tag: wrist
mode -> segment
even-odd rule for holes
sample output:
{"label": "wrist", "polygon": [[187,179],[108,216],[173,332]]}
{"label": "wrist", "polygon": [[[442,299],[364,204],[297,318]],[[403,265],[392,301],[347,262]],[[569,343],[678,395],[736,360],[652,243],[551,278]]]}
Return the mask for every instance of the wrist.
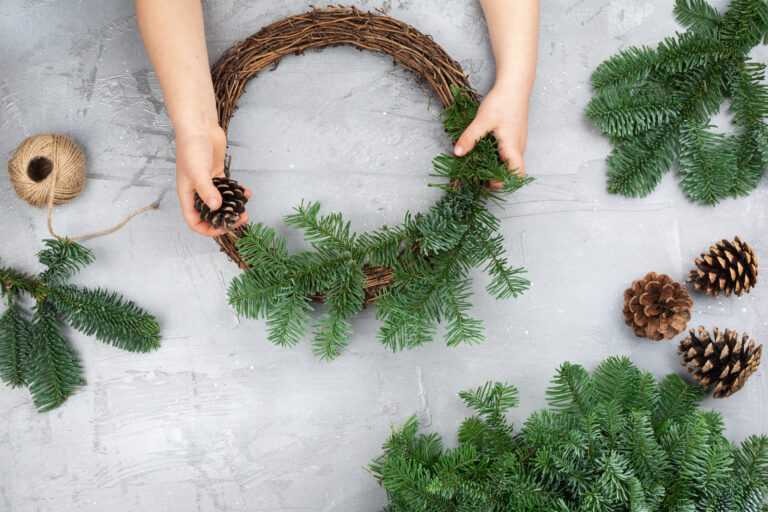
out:
{"label": "wrist", "polygon": [[208,117],[199,117],[187,116],[182,119],[172,121],[176,140],[194,138],[202,136],[209,137],[213,134],[223,133],[222,129],[219,125],[216,119],[212,119]]}
{"label": "wrist", "polygon": [[216,100],[211,91],[210,95],[206,94],[201,97],[177,98],[177,101],[167,101],[169,116],[177,136],[188,134],[198,134],[218,127],[218,114],[216,106]]}

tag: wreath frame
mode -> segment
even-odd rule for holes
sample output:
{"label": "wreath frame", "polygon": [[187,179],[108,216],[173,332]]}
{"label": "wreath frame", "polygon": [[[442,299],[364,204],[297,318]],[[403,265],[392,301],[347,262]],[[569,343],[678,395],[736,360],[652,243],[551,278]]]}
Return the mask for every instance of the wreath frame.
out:
{"label": "wreath frame", "polygon": [[[276,70],[283,56],[292,55],[303,55],[306,50],[346,45],[387,54],[393,57],[393,64],[409,70],[432,87],[445,109],[453,103],[452,87],[459,88],[476,101],[480,98],[471,86],[459,63],[454,60],[431,37],[420,32],[406,23],[390,17],[382,10],[377,10],[378,14],[362,11],[355,7],[339,7],[318,8],[310,6],[312,10],[306,13],[289,17],[266,26],[227,50],[213,66],[212,76],[217,102],[219,124],[226,133],[239,101],[249,80],[265,69]],[[363,270],[366,275],[366,305],[374,302],[378,291],[391,285],[393,278],[392,269],[385,266],[370,266]],[[245,271],[249,267],[237,252],[237,240],[243,237],[242,227],[214,238],[222,250]],[[322,300],[324,296],[316,296],[316,300]]]}
{"label": "wreath frame", "polygon": [[[276,261],[276,255],[289,261],[284,240],[270,227],[248,225],[214,238],[220,247],[245,273],[231,282],[229,298],[238,313],[251,317],[267,316],[267,325],[278,325],[279,334],[270,333],[270,340],[279,345],[294,346],[303,335],[310,301],[331,304],[332,314],[322,315],[315,339],[315,355],[332,360],[349,341],[350,326],[347,319],[369,304],[379,301],[378,317],[386,318],[381,341],[395,350],[417,346],[431,339],[442,318],[452,320],[446,339],[449,345],[481,341],[481,323],[467,316],[469,289],[468,270],[491,260],[485,269],[494,279],[486,288],[498,298],[515,297],[531,283],[517,275],[524,269],[509,267],[503,255],[503,237],[496,232],[500,221],[485,209],[485,199],[501,202],[501,194],[487,189],[489,179],[504,182],[503,193],[515,191],[531,179],[513,176],[498,155],[496,141],[489,133],[470,154],[461,158],[442,154],[435,159],[435,175],[448,180],[439,186],[447,192],[424,217],[407,214],[403,227],[382,229],[356,238],[338,213],[319,218],[319,203],[299,206],[296,214],[285,217],[288,224],[309,231],[302,223],[314,216],[316,222],[325,223],[338,239],[355,240],[387,239],[390,245],[396,235],[406,234],[396,256],[366,255],[363,262],[358,253],[348,263],[360,265],[340,280],[288,299],[290,303],[276,304],[287,297],[284,291],[269,296],[252,290],[275,278],[283,270],[261,269],[260,265]],[[220,125],[225,132],[249,80],[265,69],[275,70],[285,55],[302,55],[306,50],[345,45],[386,54],[393,58],[393,65],[404,67],[431,86],[443,106],[444,126],[454,142],[476,115],[479,99],[459,64],[429,36],[379,10],[375,13],[344,6],[321,8],[310,6],[313,10],[272,23],[227,50],[213,66],[212,75]],[[443,276],[447,283],[450,278],[451,312],[442,311],[441,298],[427,297],[416,313],[403,310],[387,291],[396,284],[401,293],[410,285],[396,282],[407,274],[406,265],[426,275],[439,259],[441,248],[459,239],[455,227],[464,233],[472,232],[476,243],[484,243],[485,259],[463,253],[456,267]],[[318,232],[305,237],[319,253],[340,249],[318,241]],[[413,232],[432,228],[431,240],[414,239]],[[317,261],[306,251],[295,256],[303,265]],[[470,228],[469,211],[478,214],[477,225]],[[390,297],[382,313],[382,296]],[[362,288],[343,290],[358,282]],[[242,297],[244,291],[252,297],[241,300],[232,296]],[[448,235],[441,235],[439,230],[448,227]],[[393,247],[388,247],[388,254],[395,254]],[[270,319],[271,309],[279,310]],[[229,176],[229,160],[224,171]]]}

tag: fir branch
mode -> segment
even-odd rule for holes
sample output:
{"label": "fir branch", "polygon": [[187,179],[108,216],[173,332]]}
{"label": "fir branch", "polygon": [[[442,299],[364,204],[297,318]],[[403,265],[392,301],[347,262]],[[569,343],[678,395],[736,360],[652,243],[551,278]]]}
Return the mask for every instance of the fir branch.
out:
{"label": "fir branch", "polygon": [[26,376],[31,342],[30,327],[18,307],[12,300],[7,300],[7,310],[0,317],[0,379],[12,388],[26,386],[27,382]]}
{"label": "fir branch", "polygon": [[287,215],[284,219],[287,225],[303,230],[305,234],[305,239],[311,243],[316,249],[321,250],[328,248],[340,248],[346,251],[353,252],[355,244],[355,233],[350,234],[350,224],[343,221],[341,214],[335,212],[325,216],[318,215],[322,204],[318,202],[309,202],[305,204],[302,200],[302,204],[294,209],[296,213]]}
{"label": "fir branch", "polygon": [[329,297],[325,304],[330,308],[330,312],[322,315],[316,325],[313,353],[322,359],[330,360],[340,355],[340,350],[348,345],[351,327],[347,319],[355,315],[362,307],[364,300],[363,288],[365,276],[360,268],[351,263],[345,270],[345,274],[328,290]]}
{"label": "fir branch", "polygon": [[729,150],[733,157],[733,174],[730,179],[730,186],[729,193],[735,197],[744,197],[757,188],[760,179],[764,175],[768,158],[768,148],[765,144],[768,140],[768,129],[764,123],[754,123],[746,126],[743,132],[738,134],[729,141],[730,146]]}
{"label": "fir branch", "polygon": [[455,346],[462,343],[478,343],[483,339],[482,332],[482,322],[469,317],[466,313],[472,306],[467,300],[471,295],[470,287],[471,282],[465,279],[457,282],[448,283],[442,289],[441,301],[443,305],[443,313],[449,323],[447,327],[446,342],[448,346]]}
{"label": "fir branch", "polygon": [[290,257],[290,273],[282,277],[287,280],[286,284],[290,284],[297,292],[301,292],[314,296],[322,295],[347,273],[349,265],[360,259],[343,250],[329,249],[330,250],[314,253],[305,250]]}
{"label": "fir branch", "polygon": [[654,429],[658,432],[665,432],[669,422],[680,419],[689,414],[699,406],[705,395],[705,391],[701,388],[687,385],[680,377],[673,375],[669,375],[659,384],[659,397],[658,406],[655,410],[655,415],[653,419],[654,425]]}
{"label": "fir branch", "polygon": [[734,68],[733,75],[729,83],[729,91],[731,99],[731,110],[734,114],[734,123],[742,127],[741,132],[732,139],[733,151],[735,155],[734,172],[730,193],[734,196],[745,196],[757,187],[759,180],[765,172],[768,161],[768,128],[764,120],[768,117],[768,86],[764,83],[765,75],[765,64],[739,62]]}
{"label": "fir branch", "polygon": [[732,150],[732,145],[728,144],[723,134],[718,134],[708,131],[711,127],[689,122],[684,124],[680,141],[679,170],[682,177],[681,184],[691,198],[709,205],[715,205],[722,199],[728,196],[732,188],[731,178],[734,156]]}
{"label": "fir branch", "polygon": [[512,297],[517,297],[529,288],[531,282],[519,275],[527,272],[522,268],[514,268],[510,267],[502,246],[504,239],[502,235],[498,235],[491,237],[479,236],[477,242],[486,264],[484,271],[491,277],[491,281],[486,287],[487,292],[497,299],[506,299]]}
{"label": "fir branch", "polygon": [[608,159],[609,190],[629,196],[645,196],[652,191],[670,169],[675,157],[676,140],[680,132],[680,122],[672,122],[652,129],[632,139],[627,140],[615,147]]}
{"label": "fir branch", "polygon": [[712,64],[724,58],[725,50],[723,43],[716,37],[704,38],[693,32],[678,33],[675,37],[668,37],[661,41],[657,48],[659,59],[657,66],[667,72],[680,73]]}
{"label": "fir branch", "polygon": [[747,54],[749,49],[761,43],[765,44],[768,33],[768,4],[762,0],[732,0],[729,5],[729,9],[723,17],[721,35],[722,39],[728,43],[731,51]]}
{"label": "fir branch", "polygon": [[383,345],[394,352],[399,350],[410,349],[423,345],[432,341],[437,328],[435,322],[425,313],[424,309],[412,312],[386,305],[386,297],[392,297],[391,292],[378,301],[379,307],[378,317],[386,319],[379,331],[378,338]]}
{"label": "fir branch", "polygon": [[684,421],[673,424],[661,438],[660,443],[668,454],[671,470],[671,483],[667,485],[667,492],[663,503],[671,508],[692,502],[695,497],[694,493],[695,475],[705,466],[704,461],[707,449],[705,425],[697,415],[687,417]]}
{"label": "fir branch", "polygon": [[735,459],[737,465],[746,476],[750,482],[763,487],[768,486],[768,437],[761,435],[751,435],[741,443],[741,448],[737,453]]}
{"label": "fir branch", "polygon": [[645,46],[638,47],[632,46],[601,63],[592,74],[591,79],[592,86],[597,90],[610,86],[631,84],[644,81],[659,63],[659,57],[655,49]]}
{"label": "fir branch", "polygon": [[236,243],[239,256],[251,267],[268,266],[276,271],[287,271],[286,261],[288,257],[285,238],[277,235],[274,229],[258,223],[244,226],[243,231],[244,236],[238,239]]}
{"label": "fir branch", "polygon": [[727,76],[733,62],[724,59],[707,66],[701,67],[671,76],[672,88],[672,95],[676,103],[681,116],[685,120],[692,120],[702,124],[707,124],[712,115],[718,112],[727,92]]}
{"label": "fir branch", "polygon": [[[519,433],[514,433],[503,413],[517,405],[517,391],[510,385],[489,382],[479,388],[458,394],[478,415],[466,418],[458,431],[459,446],[444,451],[439,435],[421,433],[414,416],[383,445],[383,454],[372,462],[368,469],[387,491],[389,510],[483,510],[580,511],[593,510],[673,512],[703,510],[730,512],[763,510],[763,501],[768,493],[768,442],[764,436],[747,438],[740,451],[725,439],[721,416],[713,412],[703,413],[697,410],[677,381],[669,376],[660,387],[664,390],[662,400],[652,400],[654,386],[645,382],[648,372],[641,372],[625,358],[609,358],[592,375],[583,373],[581,367],[564,362],[555,379],[560,388],[565,380],[583,382],[557,394],[591,397],[590,410],[574,405],[578,400],[565,398],[555,403],[555,408],[532,413]],[[664,433],[655,432],[650,418],[666,417]],[[667,413],[674,403],[682,406],[673,416]],[[613,382],[618,391],[608,390]],[[585,391],[592,384],[594,393]]]}
{"label": "fir branch", "polygon": [[34,276],[29,274],[22,273],[8,267],[0,267],[0,282],[2,295],[14,296],[22,292],[29,294],[37,300],[43,300],[47,293],[47,287]]}
{"label": "fir branch", "polygon": [[557,376],[551,381],[552,385],[546,390],[547,402],[554,409],[579,415],[585,417],[592,409],[592,381],[588,373],[583,367],[566,362],[559,368]]}
{"label": "fir branch", "polygon": [[234,308],[238,315],[246,316],[252,318],[258,318],[267,315],[282,302],[280,298],[293,289],[287,285],[287,279],[282,279],[283,276],[275,276],[263,271],[257,271],[250,269],[232,280],[228,292],[228,303]]}
{"label": "fir branch", "polygon": [[471,91],[464,90],[452,85],[451,90],[454,100],[452,104],[441,112],[444,119],[443,126],[453,142],[457,141],[461,135],[471,123],[476,116],[479,103],[471,97]]}
{"label": "fir branch", "polygon": [[134,352],[147,352],[159,348],[161,336],[157,320],[131,301],[127,301],[116,293],[101,289],[94,290],[85,288],[81,289],[70,285],[60,285],[51,288],[48,298],[51,304],[59,314],[69,322],[71,326],[87,335],[91,335],[104,342],[109,343],[123,350]]}
{"label": "fir branch", "polygon": [[28,380],[29,388],[36,406],[40,412],[46,412],[60,406],[64,401],[80,387],[86,384],[82,376],[82,368],[76,355],[68,345],[61,334],[54,310],[48,302],[39,302],[35,308],[32,332],[33,339],[31,356],[29,361]]}
{"label": "fir branch", "polygon": [[625,85],[613,87],[606,87],[596,93],[587,106],[586,113],[594,125],[604,133],[612,137],[624,138],[646,132],[650,129],[667,123],[676,117],[677,113],[671,98],[666,90],[659,87],[645,87],[637,90],[634,86]]}
{"label": "fir branch", "polygon": [[484,385],[474,390],[459,392],[459,396],[464,402],[466,406],[482,416],[492,416],[499,419],[503,413],[519,405],[519,391],[513,386],[499,382],[488,382]]}
{"label": "fir branch", "polygon": [[641,373],[640,381],[638,386],[637,407],[648,410],[653,410],[656,408],[660,398],[660,392],[658,384],[652,373],[646,370]]}
{"label": "fir branch", "polygon": [[717,32],[722,22],[722,15],[704,0],[676,0],[674,9],[673,11],[679,23],[692,31],[702,33],[709,34]]}
{"label": "fir branch", "polygon": [[615,403],[619,405],[634,408],[638,406],[638,396],[641,386],[641,374],[628,358],[613,356],[603,361],[594,372],[593,385],[594,392],[606,404]]}
{"label": "fir branch", "polygon": [[734,114],[734,122],[739,125],[746,126],[756,123],[762,123],[768,115],[768,85],[764,83],[766,65],[762,63],[739,61],[734,65],[733,74],[728,82],[731,101],[731,110]]}
{"label": "fir branch", "polygon": [[416,228],[419,237],[418,241],[422,254],[427,254],[454,250],[457,245],[463,241],[470,225],[466,222],[468,211],[473,201],[472,197],[465,192],[447,193],[438,201],[436,205],[432,206],[427,214],[417,219]]}
{"label": "fir branch", "polygon": [[310,321],[307,312],[313,310],[308,297],[304,294],[290,288],[282,287],[273,299],[274,303],[268,310],[267,328],[269,341],[280,347],[295,346],[305,334],[306,330],[305,326]]}
{"label": "fir branch", "polygon": [[620,443],[621,450],[629,454],[638,477],[646,488],[655,485],[665,485],[664,476],[669,469],[669,457],[666,451],[661,446],[652,426],[649,409],[641,409],[636,411],[631,411],[628,416],[625,437]]}
{"label": "fir branch", "polygon": [[363,233],[358,237],[355,252],[362,255],[362,259],[361,264],[368,264],[374,266],[394,266],[397,262],[401,254],[401,247],[404,251],[410,247],[403,247],[409,238],[413,236],[411,219],[409,214],[406,213],[406,218],[402,227],[394,227],[392,228],[385,226],[380,230],[369,233]]}
{"label": "fir branch", "polygon": [[57,239],[48,239],[43,242],[48,248],[38,253],[38,258],[41,264],[46,266],[47,270],[40,274],[39,280],[48,285],[51,285],[63,282],[75,275],[79,270],[93,262],[94,258],[93,253],[84,247],[74,242],[65,239],[61,240]]}
{"label": "fir branch", "polygon": [[[768,4],[763,0],[732,0],[728,10],[723,16],[704,0],[676,0],[675,16],[688,30],[662,40],[655,51],[649,48],[631,48],[608,59],[595,70],[592,79],[595,94],[585,112],[596,127],[612,139],[614,148],[607,160],[610,191],[629,196],[644,196],[654,189],[680,153],[681,185],[691,199],[712,205],[729,196],[744,196],[756,187],[768,164],[768,88],[764,83],[764,65],[746,61],[750,49],[768,38]],[[738,128],[733,137],[707,133],[705,128],[729,96]]]}
{"label": "fir branch", "polygon": [[[145,352],[159,347],[160,334],[157,321],[132,302],[106,290],[78,288],[66,283],[79,269],[93,261],[93,253],[70,240],[44,240],[46,248],[38,254],[40,261],[48,268],[36,276],[22,273],[10,268],[0,267],[0,288],[7,297],[9,308],[0,318],[0,378],[12,386],[28,385],[40,413],[58,407],[72,392],[85,383],[81,375],[82,369],[76,355],[67,344],[60,331],[59,320],[68,321],[74,328],[125,350]],[[14,299],[23,292],[35,299],[33,324],[28,327],[24,316]]]}

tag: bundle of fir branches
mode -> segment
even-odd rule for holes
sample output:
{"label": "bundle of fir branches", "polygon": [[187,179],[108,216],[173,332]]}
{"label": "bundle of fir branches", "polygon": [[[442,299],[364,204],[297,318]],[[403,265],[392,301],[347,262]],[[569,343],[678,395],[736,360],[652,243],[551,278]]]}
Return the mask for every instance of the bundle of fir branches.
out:
{"label": "bundle of fir branches", "polygon": [[[768,3],[764,0],[732,0],[728,11],[723,15],[704,0],[675,0],[675,19],[688,30],[664,39],[655,49],[645,46],[628,48],[599,65],[590,79],[596,92],[585,112],[596,127],[611,138],[614,148],[608,159],[609,190],[629,196],[643,196],[651,193],[677,158],[682,187],[692,200],[712,205],[729,196],[746,196],[756,187],[768,164],[768,88],[765,83],[765,64],[749,61],[750,50],[768,38]],[[713,131],[710,121],[727,97],[730,101],[730,110],[734,115],[735,133],[727,135]]]}
{"label": "bundle of fir branches", "polygon": [[[489,202],[501,203],[506,195],[518,189],[531,179],[513,176],[499,157],[495,140],[490,134],[478,142],[474,150],[464,157],[442,154],[435,158],[433,176],[441,180],[442,196],[426,213],[417,215],[406,214],[403,224],[361,234],[351,232],[350,225],[339,213],[321,214],[319,202],[303,203],[284,219],[288,225],[301,230],[313,249],[289,255],[285,237],[261,223],[246,227],[237,244],[239,255],[250,268],[231,282],[228,300],[239,314],[254,318],[266,316],[269,340],[280,346],[294,346],[304,336],[313,306],[312,299],[323,298],[328,310],[314,323],[314,354],[324,359],[334,359],[348,343],[351,330],[349,320],[365,306],[366,268],[385,267],[393,274],[393,285],[380,288],[374,298],[378,307],[377,317],[384,321],[378,339],[392,350],[416,347],[433,339],[439,321],[447,321],[446,341],[448,345],[479,342],[482,338],[482,322],[469,316],[471,289],[470,269],[482,267],[491,277],[486,290],[497,299],[516,297],[530,285],[521,275],[523,269],[511,266],[504,253],[504,238],[499,232],[500,220],[488,207]],[[453,88],[454,103],[443,111],[445,129],[455,142],[476,115],[478,103],[468,91]],[[503,189],[494,190],[487,187],[489,180],[503,182]]]}
{"label": "bundle of fir branches", "polygon": [[370,470],[387,492],[389,504],[384,511],[532,511],[551,512],[612,511],[653,512],[692,511],[755,512],[767,509],[764,500],[768,491],[768,437],[752,435],[738,447],[725,438],[722,418],[718,413],[698,410],[704,392],[671,374],[658,383],[648,371],[640,371],[625,357],[610,357],[591,374],[579,365],[563,363],[547,391],[549,408],[533,413],[516,434],[504,414],[518,405],[518,389],[498,381],[458,395],[476,414],[464,420],[458,432],[459,447],[444,450],[437,434],[419,434],[417,421],[413,417],[383,445],[384,453],[370,465]]}
{"label": "bundle of fir branches", "polygon": [[[6,309],[0,316],[0,379],[12,387],[28,386],[40,413],[59,407],[76,389],[85,384],[79,359],[62,335],[60,322],[65,321],[75,329],[124,350],[135,352],[147,352],[159,347],[160,333],[156,319],[131,302],[112,292],[75,286],[67,283],[80,269],[94,261],[93,252],[70,240],[49,239],[44,241],[47,248],[38,253],[39,262],[47,268],[36,276],[20,272],[10,267],[0,267],[0,290],[5,298]],[[25,310],[21,298],[23,294],[29,295],[35,301],[30,313]]]}

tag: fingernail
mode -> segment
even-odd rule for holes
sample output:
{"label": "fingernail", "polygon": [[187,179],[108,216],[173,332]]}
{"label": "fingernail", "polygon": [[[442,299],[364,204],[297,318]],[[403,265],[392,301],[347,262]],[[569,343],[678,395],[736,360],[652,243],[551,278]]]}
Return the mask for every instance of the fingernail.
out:
{"label": "fingernail", "polygon": [[460,145],[457,144],[454,149],[454,152],[456,156],[463,156],[465,152],[464,148]]}
{"label": "fingernail", "polygon": [[207,198],[206,203],[207,204],[209,208],[213,210],[218,209],[219,205],[219,202],[217,197],[211,197]]}

